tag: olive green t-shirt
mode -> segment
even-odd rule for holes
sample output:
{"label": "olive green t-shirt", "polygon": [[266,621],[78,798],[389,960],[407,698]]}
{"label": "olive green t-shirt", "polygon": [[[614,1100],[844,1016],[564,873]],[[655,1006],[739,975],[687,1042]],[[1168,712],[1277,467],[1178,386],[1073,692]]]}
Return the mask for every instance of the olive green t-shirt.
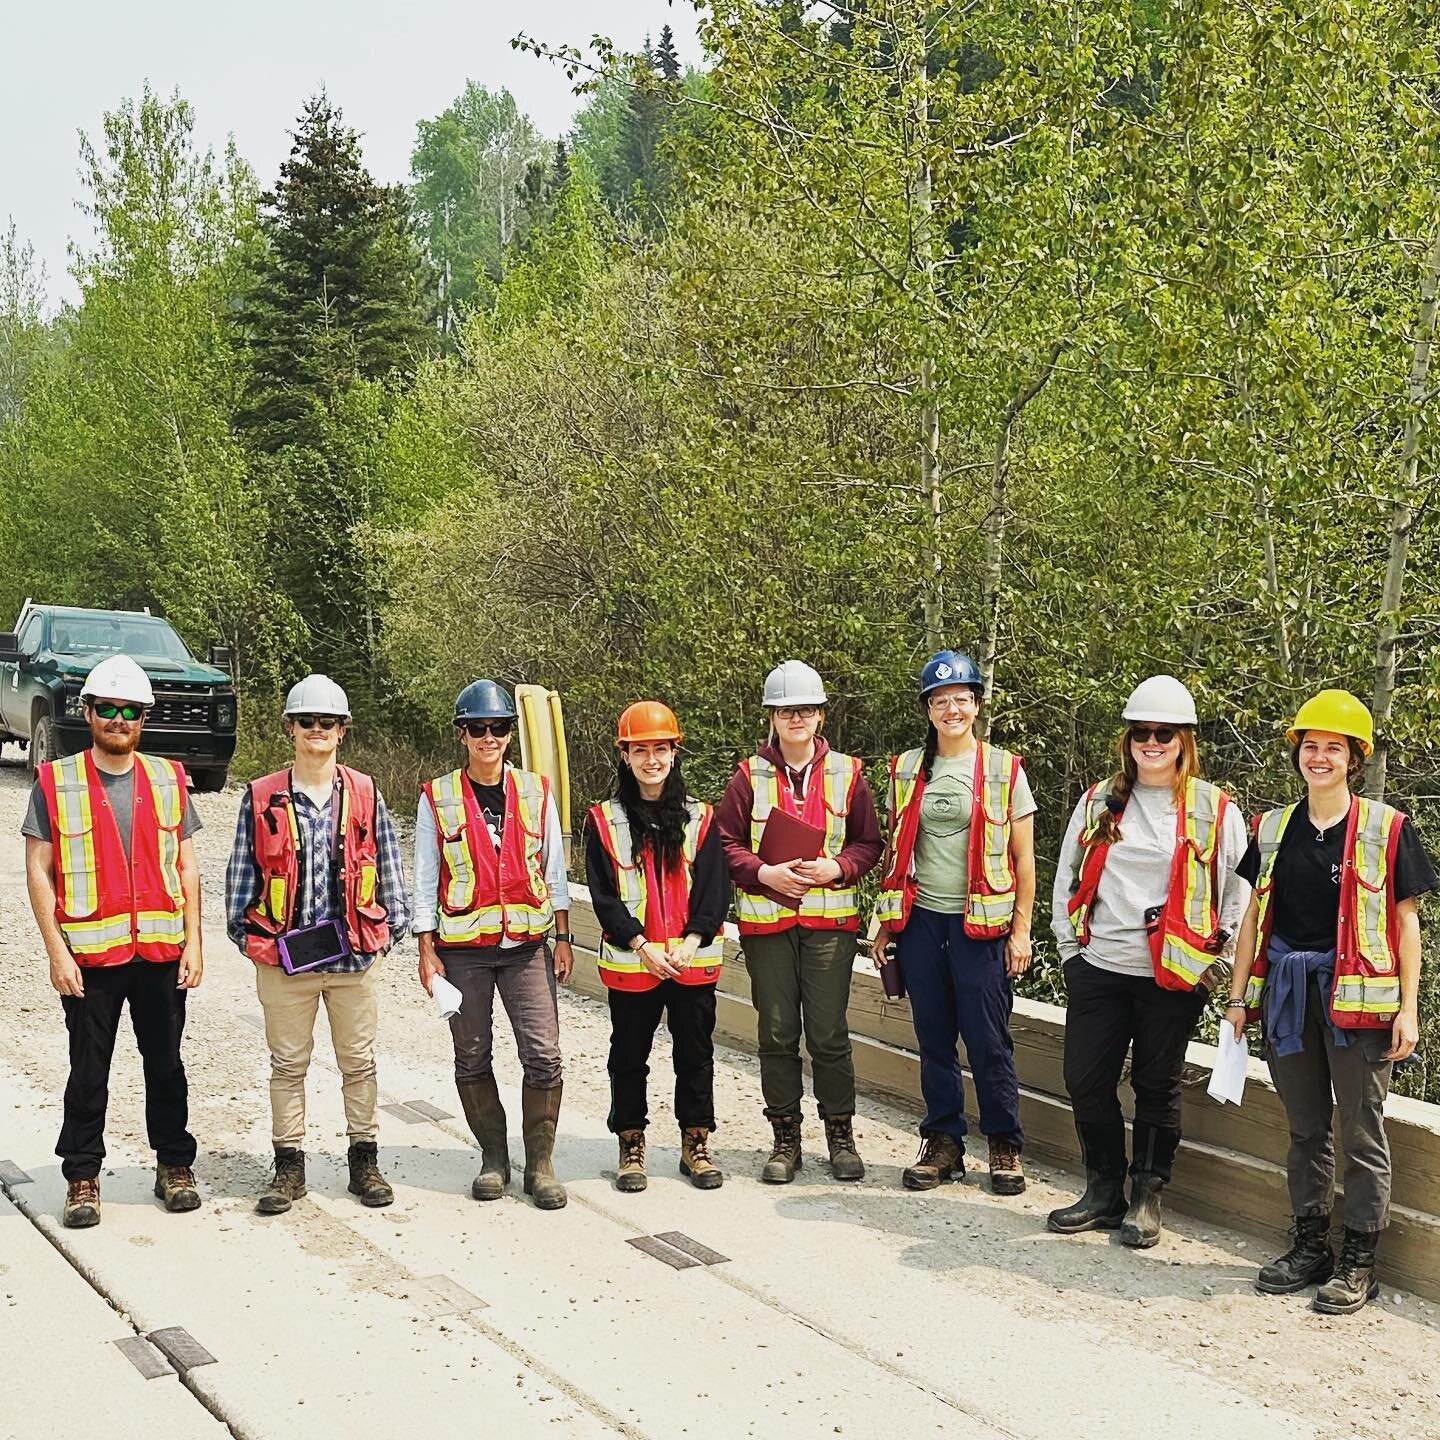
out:
{"label": "olive green t-shirt", "polygon": [[[928,910],[944,914],[964,914],[968,897],[968,856],[973,798],[974,754],[951,757],[936,756],[921,799],[920,817],[913,859],[917,888],[915,903]],[[1023,767],[1019,772],[1011,799],[1011,819],[1021,819],[1034,813],[1037,808]]]}

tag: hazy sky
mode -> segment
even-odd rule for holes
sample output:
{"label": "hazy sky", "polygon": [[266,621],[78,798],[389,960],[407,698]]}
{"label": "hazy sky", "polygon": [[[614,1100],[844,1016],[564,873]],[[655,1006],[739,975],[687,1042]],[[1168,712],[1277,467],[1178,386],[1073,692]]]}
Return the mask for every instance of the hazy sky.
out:
{"label": "hazy sky", "polygon": [[470,78],[493,89],[507,86],[545,134],[563,134],[578,103],[561,69],[511,49],[508,41],[520,30],[547,42],[585,46],[596,31],[631,49],[669,22],[685,63],[698,60],[693,9],[680,0],[518,0],[250,0],[238,5],[206,0],[22,0],[7,8],[0,93],[0,224],[9,216],[46,266],[50,299],[75,297],[67,266],[66,240],[86,233],[87,219],[74,208],[79,197],[77,131],[99,135],[104,111],[149,83],[167,97],[177,87],[196,111],[198,140],[220,151],[230,134],[265,185],[273,180],[290,144],[287,134],[305,98],[323,85],[363,137],[365,158],[377,179],[404,181],[417,121],[440,113]]}

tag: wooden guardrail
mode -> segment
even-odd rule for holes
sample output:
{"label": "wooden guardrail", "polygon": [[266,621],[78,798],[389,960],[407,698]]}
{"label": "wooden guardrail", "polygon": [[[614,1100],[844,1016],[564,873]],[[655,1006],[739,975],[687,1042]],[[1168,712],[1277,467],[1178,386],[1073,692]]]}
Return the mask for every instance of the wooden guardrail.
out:
{"label": "wooden guardrail", "polygon": [[[1262,1062],[1251,1059],[1243,1106],[1218,1105],[1205,1091],[1217,1052],[1212,1046],[1189,1045],[1183,1091],[1183,1141],[1166,1199],[1182,1212],[1264,1236],[1272,1244],[1283,1239],[1290,1219],[1284,1167],[1288,1141],[1287,1119]],[[1380,1270],[1386,1282],[1440,1301],[1440,1107],[1394,1095],[1385,1104],[1394,1175],[1391,1226],[1380,1249]],[[1062,1071],[1065,1009],[1017,997],[1012,1022],[1027,1150],[1070,1169],[1082,1168]],[[919,1107],[918,1063],[908,1002],[888,1000],[873,972],[856,970],[849,1011],[857,1080],[862,1087],[918,1111]],[[756,1046],[756,1021],[747,973],[733,932],[727,934],[717,1005],[717,1037],[753,1053]],[[600,935],[585,887],[572,884],[571,926],[577,941],[575,988],[598,997],[604,992],[595,961]],[[966,1087],[970,1122],[975,1123],[973,1084]],[[1121,1093],[1129,1116],[1128,1085]]]}

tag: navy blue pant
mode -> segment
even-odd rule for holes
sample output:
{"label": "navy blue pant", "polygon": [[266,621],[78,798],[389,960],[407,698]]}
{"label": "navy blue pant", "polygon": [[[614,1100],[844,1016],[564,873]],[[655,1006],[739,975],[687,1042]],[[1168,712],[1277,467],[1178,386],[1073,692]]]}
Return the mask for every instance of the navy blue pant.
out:
{"label": "navy blue pant", "polygon": [[1012,983],[1005,973],[1005,938],[978,940],[965,936],[962,916],[937,913],[915,906],[898,940],[897,950],[920,1052],[921,1090],[927,1108],[920,1133],[949,1135],[963,1142],[967,1129],[964,1111],[964,1086],[956,1045],[962,1038],[976,1089],[981,1131],[985,1136],[1023,1145],[1018,1084],[1009,1025],[1013,1001]]}

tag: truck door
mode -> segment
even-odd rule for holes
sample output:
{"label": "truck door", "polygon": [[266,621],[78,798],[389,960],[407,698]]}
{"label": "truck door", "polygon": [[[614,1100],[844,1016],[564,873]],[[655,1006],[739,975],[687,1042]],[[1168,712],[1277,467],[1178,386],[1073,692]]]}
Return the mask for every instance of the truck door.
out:
{"label": "truck door", "polygon": [[[0,714],[7,730],[28,740],[30,732],[29,702],[31,687],[23,683],[20,664],[6,665],[0,673]],[[31,614],[18,632],[17,647],[23,655],[32,657],[38,653],[41,641],[42,617],[38,614]]]}

